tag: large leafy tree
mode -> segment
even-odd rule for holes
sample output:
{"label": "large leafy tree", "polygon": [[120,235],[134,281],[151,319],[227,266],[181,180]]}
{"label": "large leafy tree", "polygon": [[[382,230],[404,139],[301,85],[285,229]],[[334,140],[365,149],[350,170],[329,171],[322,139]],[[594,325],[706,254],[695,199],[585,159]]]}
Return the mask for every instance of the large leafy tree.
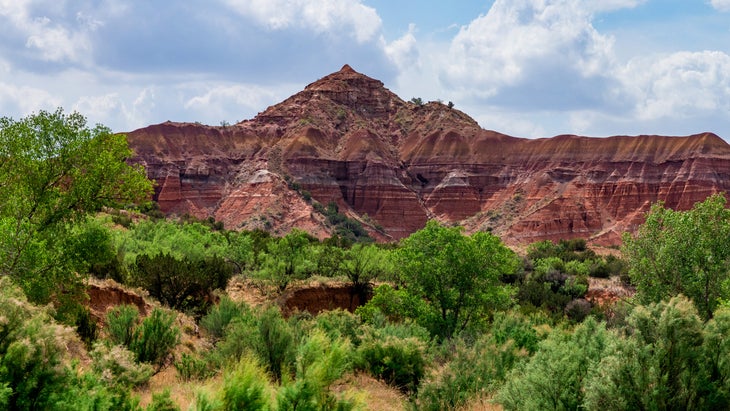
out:
{"label": "large leafy tree", "polygon": [[76,269],[71,262],[64,260],[62,243],[72,223],[105,206],[116,206],[142,201],[149,197],[152,187],[141,166],[131,166],[125,161],[131,154],[125,135],[114,134],[106,127],[99,125],[89,128],[83,116],[77,113],[66,114],[60,109],[54,112],[42,111],[19,120],[5,117],[0,120],[0,275],[13,277],[21,285],[32,301],[42,303],[70,294],[69,289],[79,282],[73,274]]}
{"label": "large leafy tree", "polygon": [[478,232],[470,236],[464,235],[459,227],[447,228],[434,221],[429,221],[425,227],[403,240],[401,247],[395,253],[396,266],[400,273],[401,279],[408,292],[421,297],[428,302],[428,311],[420,321],[435,335],[448,338],[463,330],[473,321],[491,310],[505,307],[510,301],[512,290],[500,282],[500,275],[512,273],[516,269],[518,262],[516,255],[500,242],[499,238],[489,233]]}
{"label": "large leafy tree", "polygon": [[692,210],[682,212],[665,208],[661,203],[653,206],[647,216],[646,221],[639,229],[635,236],[625,235],[622,250],[628,261],[631,280],[636,285],[638,298],[644,303],[656,302],[681,294],[691,298],[703,319],[710,319],[720,299],[728,297],[728,279],[730,279],[730,211],[725,208],[726,200],[724,195],[716,194],[695,205]]}

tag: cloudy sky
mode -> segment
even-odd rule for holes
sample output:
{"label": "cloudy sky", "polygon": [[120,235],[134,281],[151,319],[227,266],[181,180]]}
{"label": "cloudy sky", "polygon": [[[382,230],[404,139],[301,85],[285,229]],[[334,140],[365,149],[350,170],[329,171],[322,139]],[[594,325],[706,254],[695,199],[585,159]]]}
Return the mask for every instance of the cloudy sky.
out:
{"label": "cloudy sky", "polygon": [[0,116],[21,117],[37,110],[60,107],[84,113],[91,123],[102,123],[119,132],[165,121],[195,121],[215,125],[247,119],[346,64],[382,82],[406,101],[412,97],[453,102],[486,128],[517,136],[540,137],[567,133],[596,136],[649,134],[684,135],[711,130],[730,141],[730,0],[183,0],[177,1],[115,0],[0,0]]}

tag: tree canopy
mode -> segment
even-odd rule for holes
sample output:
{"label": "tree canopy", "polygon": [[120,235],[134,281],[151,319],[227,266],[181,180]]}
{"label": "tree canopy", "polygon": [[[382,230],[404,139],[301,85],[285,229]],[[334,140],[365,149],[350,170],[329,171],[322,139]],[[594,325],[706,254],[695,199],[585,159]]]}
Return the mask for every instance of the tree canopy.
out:
{"label": "tree canopy", "polygon": [[65,237],[64,232],[70,228],[68,224],[106,206],[117,206],[146,200],[151,193],[152,185],[141,166],[130,166],[126,161],[131,155],[125,135],[113,134],[109,128],[99,125],[89,128],[84,117],[78,113],[66,114],[60,109],[53,112],[42,111],[19,120],[6,117],[0,118],[0,221],[0,274],[14,277],[34,302],[45,302],[52,297],[51,285],[57,289],[57,284],[74,284],[73,272],[75,268],[64,260],[60,244]]}
{"label": "tree canopy", "polygon": [[516,255],[502,243],[498,237],[486,232],[478,232],[470,236],[464,235],[459,227],[447,228],[434,221],[429,221],[425,227],[403,240],[401,247],[395,252],[396,264],[405,288],[411,293],[424,298],[429,304],[433,320],[427,323],[433,334],[449,338],[455,333],[465,329],[469,323],[490,310],[505,307],[510,303],[511,289],[500,282],[500,275],[511,273],[517,268],[518,262]]}
{"label": "tree canopy", "polygon": [[711,317],[720,300],[728,297],[730,273],[730,211],[725,208],[726,200],[724,195],[716,194],[697,204],[689,211],[676,211],[666,208],[660,203],[653,206],[647,216],[646,221],[639,229],[635,236],[625,235],[622,252],[629,262],[629,274],[633,283],[637,289],[637,297],[644,303],[657,302],[681,294],[685,295],[693,301],[702,317],[706,319]]}

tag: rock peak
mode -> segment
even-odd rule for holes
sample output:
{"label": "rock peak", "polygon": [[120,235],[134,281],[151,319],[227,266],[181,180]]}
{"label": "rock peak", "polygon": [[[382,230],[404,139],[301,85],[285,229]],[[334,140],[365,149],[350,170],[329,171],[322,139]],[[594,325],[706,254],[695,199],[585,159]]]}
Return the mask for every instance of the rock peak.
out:
{"label": "rock peak", "polygon": [[339,71],[341,73],[356,73],[356,72],[349,64],[345,64]]}

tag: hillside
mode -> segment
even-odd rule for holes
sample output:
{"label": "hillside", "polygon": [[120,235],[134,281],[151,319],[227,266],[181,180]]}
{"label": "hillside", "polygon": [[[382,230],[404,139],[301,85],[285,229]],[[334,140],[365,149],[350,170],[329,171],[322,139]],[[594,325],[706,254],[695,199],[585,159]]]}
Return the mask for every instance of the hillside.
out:
{"label": "hillside", "polygon": [[685,210],[713,193],[730,189],[730,146],[717,135],[706,133],[683,137],[644,136],[595,138],[567,135],[538,139],[516,138],[481,128],[474,120],[461,111],[435,101],[420,105],[402,100],[378,81],[346,67],[309,85],[305,89],[254,117],[234,125],[216,127],[190,123],[161,123],[127,133],[138,162],[146,165],[149,176],[157,181],[155,198],[164,212],[216,218],[229,229],[264,228],[282,234],[297,226],[322,237],[329,236],[329,227],[302,194],[307,192],[322,205],[335,201],[343,213],[384,229],[379,239],[400,239],[423,227],[428,218],[463,225],[468,232],[490,229],[511,244],[522,244],[544,239],[585,238],[604,245],[618,244],[620,233],[635,229],[652,203],[663,200],[668,207]]}

